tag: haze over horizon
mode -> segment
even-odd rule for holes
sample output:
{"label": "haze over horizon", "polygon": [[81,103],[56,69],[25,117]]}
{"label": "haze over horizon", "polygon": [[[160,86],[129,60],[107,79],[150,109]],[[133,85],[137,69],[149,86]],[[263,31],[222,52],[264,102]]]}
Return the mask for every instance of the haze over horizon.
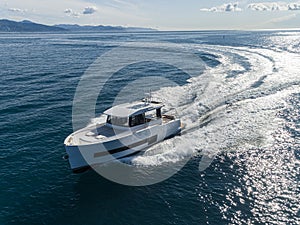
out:
{"label": "haze over horizon", "polygon": [[0,3],[0,13],[4,19],[14,20],[18,21],[23,20],[29,20],[38,23],[50,25],[58,24],[103,25],[134,27],[147,27],[162,30],[201,30],[205,29],[209,30],[218,29],[284,29],[299,28],[300,20],[300,1],[294,0],[277,1],[259,0],[251,1],[244,0],[236,2],[216,0],[211,2],[200,0],[188,0],[184,2],[180,0],[167,1],[165,0],[154,0],[150,2],[145,0],[54,0],[50,2],[43,0],[29,0],[25,2],[20,0],[5,0]]}

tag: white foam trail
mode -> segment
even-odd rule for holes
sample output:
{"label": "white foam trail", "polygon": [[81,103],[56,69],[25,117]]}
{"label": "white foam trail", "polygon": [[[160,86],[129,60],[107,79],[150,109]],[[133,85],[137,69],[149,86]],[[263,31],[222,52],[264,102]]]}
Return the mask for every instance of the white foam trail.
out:
{"label": "white foam trail", "polygon": [[[144,155],[132,158],[131,163],[135,165],[151,166],[178,161],[185,157],[192,155],[207,155],[211,157],[224,150],[238,150],[266,146],[272,143],[272,132],[282,126],[282,122],[276,115],[278,111],[284,109],[286,105],[286,98],[297,90],[292,86],[276,90],[278,86],[298,81],[297,73],[291,75],[291,72],[299,71],[296,61],[299,60],[299,55],[284,52],[280,53],[265,49],[257,49],[222,47],[212,47],[205,46],[204,50],[220,55],[221,66],[207,70],[203,75],[190,79],[188,84],[180,87],[166,87],[153,94],[164,100],[167,111],[175,108],[178,115],[191,131],[182,135],[158,144],[149,149]],[[226,78],[233,69],[242,71],[243,67],[235,63],[237,56],[245,57],[252,67],[235,78]],[[285,68],[286,60],[291,60],[295,61],[294,68]],[[251,86],[264,76],[266,77],[258,87]],[[209,121],[206,125],[201,127],[202,123]],[[274,70],[275,65],[280,69]],[[225,102],[232,102],[232,104],[225,104]]]}

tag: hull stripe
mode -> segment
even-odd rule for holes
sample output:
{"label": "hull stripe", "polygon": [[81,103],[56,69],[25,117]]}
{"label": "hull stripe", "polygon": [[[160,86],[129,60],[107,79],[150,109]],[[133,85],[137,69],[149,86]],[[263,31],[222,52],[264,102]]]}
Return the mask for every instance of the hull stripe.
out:
{"label": "hull stripe", "polygon": [[140,141],[127,146],[125,146],[115,149],[107,151],[95,153],[94,156],[94,158],[101,157],[106,155],[113,154],[128,150],[139,146],[147,143],[150,144],[152,144],[157,141],[157,135],[155,135],[153,136]]}

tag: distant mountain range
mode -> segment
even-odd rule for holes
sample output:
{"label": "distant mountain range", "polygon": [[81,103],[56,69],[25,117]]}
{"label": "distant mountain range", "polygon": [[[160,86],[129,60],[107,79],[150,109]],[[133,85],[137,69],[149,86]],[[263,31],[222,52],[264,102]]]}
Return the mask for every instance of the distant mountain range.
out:
{"label": "distant mountain range", "polygon": [[62,24],[51,26],[36,23],[26,20],[20,22],[8,20],[7,19],[4,19],[0,20],[0,32],[69,32],[67,31],[74,32],[132,32],[137,31],[135,32],[142,31],[155,31],[155,29],[147,28],[133,27],[111,26],[97,25],[99,26],[81,26],[76,24],[70,25],[72,24]]}
{"label": "distant mountain range", "polygon": [[34,23],[30,21],[26,20],[19,22],[8,20],[3,19],[5,20],[0,20],[0,32],[56,32],[67,31],[64,29],[59,27],[43,25],[41,24]]}
{"label": "distant mountain range", "polygon": [[155,31],[155,29],[147,28],[135,27],[131,27],[113,26],[106,26],[102,25],[94,26],[81,26],[76,24],[72,25],[68,24],[60,24],[58,25],[54,25],[54,27],[61,28],[71,31],[77,31],[81,32],[82,31],[88,32],[92,32],[111,31],[122,31],[126,32],[135,31]]}

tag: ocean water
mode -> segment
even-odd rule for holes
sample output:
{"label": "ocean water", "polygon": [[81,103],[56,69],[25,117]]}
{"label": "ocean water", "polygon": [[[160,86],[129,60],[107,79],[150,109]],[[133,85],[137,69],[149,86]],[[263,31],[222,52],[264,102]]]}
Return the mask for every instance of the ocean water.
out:
{"label": "ocean water", "polygon": [[[300,218],[300,166],[300,31],[202,31],[198,32],[177,32],[74,34],[0,34],[0,178],[0,224],[264,224],[300,224]],[[134,100],[136,90],[129,84],[142,77],[151,81],[152,76],[163,77],[177,84],[157,82],[152,94],[164,100],[167,110],[176,109],[176,113],[187,125],[183,134],[155,145],[143,155],[124,159],[132,166],[140,166],[150,169],[164,165],[172,165],[187,157],[191,157],[187,164],[172,177],[158,184],[138,187],[126,186],[111,182],[92,171],[81,174],[72,174],[68,163],[61,159],[65,152],[62,141],[72,132],[72,105],[77,86],[85,72],[98,58],[124,44],[137,42],[164,43],[176,44],[198,56],[205,65],[197,76],[192,77],[172,66],[153,62],[141,62],[117,71],[111,82],[107,82],[98,98],[96,112],[100,113],[112,104],[114,100],[125,101],[124,94],[118,97],[118,92],[131,93]],[[205,155],[213,160],[206,169],[198,170]],[[120,89],[127,84],[128,90]]]}

